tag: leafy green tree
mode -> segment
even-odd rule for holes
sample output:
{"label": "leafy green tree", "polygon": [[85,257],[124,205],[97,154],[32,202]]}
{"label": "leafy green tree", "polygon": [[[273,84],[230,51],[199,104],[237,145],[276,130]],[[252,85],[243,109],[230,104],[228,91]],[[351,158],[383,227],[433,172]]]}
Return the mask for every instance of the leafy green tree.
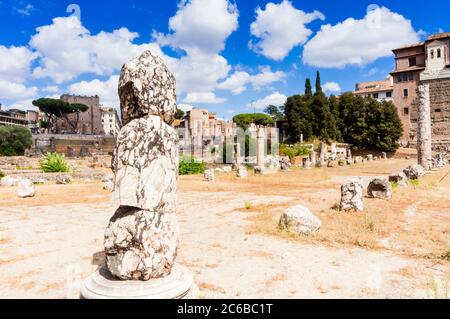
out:
{"label": "leafy green tree", "polygon": [[280,110],[280,108],[276,106],[270,105],[263,111],[266,113],[270,115],[274,121],[284,120],[284,115]]}
{"label": "leafy green tree", "polygon": [[184,118],[186,114],[184,111],[178,108],[177,107],[177,111],[175,115],[175,119],[180,120]]}
{"label": "leafy green tree", "polygon": [[312,88],[311,81],[308,77],[305,82],[305,96],[312,96]]}
{"label": "leafy green tree", "polygon": [[[89,108],[87,105],[76,103],[73,104],[65,102],[59,99],[41,98],[32,102],[33,105],[39,108],[39,110],[45,114],[48,125],[51,130],[53,128],[58,118],[64,119],[69,125],[73,130],[77,130],[79,119],[80,114],[87,111]],[[75,117],[69,118],[70,114],[75,114]]]}
{"label": "leafy green tree", "polygon": [[32,136],[31,132],[27,128],[19,126],[15,126],[11,127],[0,127],[0,156],[19,156],[24,155],[25,150],[30,148],[32,144]]}
{"label": "leafy green tree", "polygon": [[273,120],[269,115],[261,113],[257,113],[255,114],[240,114],[233,117],[233,122],[237,124],[237,126],[242,128],[243,130],[247,130],[253,122],[256,125],[261,125],[265,126],[268,125],[273,124]]}

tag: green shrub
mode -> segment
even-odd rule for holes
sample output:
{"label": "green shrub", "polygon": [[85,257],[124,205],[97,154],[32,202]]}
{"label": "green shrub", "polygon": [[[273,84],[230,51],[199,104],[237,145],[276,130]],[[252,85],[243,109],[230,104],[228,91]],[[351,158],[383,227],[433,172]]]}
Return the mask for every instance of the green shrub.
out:
{"label": "green shrub", "polygon": [[18,126],[11,127],[0,127],[0,156],[19,156],[24,155],[25,150],[30,148],[32,144],[32,135],[30,131],[26,128]]}
{"label": "green shrub", "polygon": [[252,209],[253,207],[253,203],[249,202],[246,202],[244,206],[245,209],[248,210]]}
{"label": "green shrub", "polygon": [[298,156],[309,156],[310,154],[310,150],[308,146],[304,144],[298,143],[291,147],[290,147],[284,144],[280,144],[280,155],[284,156],[288,156],[291,159]]}
{"label": "green shrub", "polygon": [[206,168],[206,164],[201,162],[196,161],[195,158],[185,157],[180,160],[179,165],[179,174],[182,175],[189,175],[202,174],[205,172]]}
{"label": "green shrub", "polygon": [[420,183],[418,179],[411,179],[410,181],[410,185],[414,186],[415,187],[419,186]]}
{"label": "green shrub", "polygon": [[0,181],[4,176],[5,178],[5,176],[4,172],[0,170]]}
{"label": "green shrub", "polygon": [[41,170],[46,173],[68,172],[69,172],[70,168],[65,159],[64,156],[56,153],[47,153],[43,159],[41,160],[40,165]]}

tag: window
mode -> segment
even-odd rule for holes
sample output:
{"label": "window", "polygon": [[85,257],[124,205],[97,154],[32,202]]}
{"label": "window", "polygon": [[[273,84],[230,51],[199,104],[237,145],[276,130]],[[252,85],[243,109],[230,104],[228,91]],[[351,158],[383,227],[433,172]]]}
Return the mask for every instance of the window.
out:
{"label": "window", "polygon": [[374,93],[373,96],[374,99],[378,99],[379,98],[379,94],[378,93]]}
{"label": "window", "polygon": [[408,89],[404,89],[403,93],[404,97],[408,97],[409,96],[409,92]]}
{"label": "window", "polygon": [[407,115],[409,115],[409,108],[407,107],[406,106],[403,110],[403,114],[406,116]]}
{"label": "window", "polygon": [[387,98],[391,98],[392,96],[392,92],[386,92],[386,96]]}
{"label": "window", "polygon": [[437,58],[441,58],[441,49],[439,49],[441,48],[437,49]]}
{"label": "window", "polygon": [[402,76],[402,80],[403,82],[407,82],[408,80],[408,74],[406,73],[405,72]]}
{"label": "window", "polygon": [[416,66],[416,57],[412,57],[410,58],[409,59],[409,65],[410,67],[415,66]]}
{"label": "window", "polygon": [[434,59],[434,50],[430,50],[430,55],[431,59]]}
{"label": "window", "polygon": [[441,111],[441,109],[435,109],[435,113],[440,113]]}

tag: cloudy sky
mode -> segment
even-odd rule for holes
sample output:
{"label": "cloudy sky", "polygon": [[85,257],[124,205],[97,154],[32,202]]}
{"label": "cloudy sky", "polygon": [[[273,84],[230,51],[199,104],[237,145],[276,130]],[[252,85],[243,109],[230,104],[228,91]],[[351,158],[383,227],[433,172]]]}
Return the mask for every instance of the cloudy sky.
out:
{"label": "cloudy sky", "polygon": [[439,0],[425,10],[423,1],[383,1],[347,0],[336,1],[322,0],[311,1],[215,0],[133,0],[129,1],[55,0],[0,0],[0,102],[4,107],[31,108],[31,100],[41,97],[56,97],[64,93],[90,95],[99,94],[102,104],[118,107],[117,90],[118,75],[124,62],[150,48],[161,55],[177,79],[178,103],[184,107],[205,107],[218,113],[220,117],[229,118],[234,114],[260,109],[270,104],[282,105],[286,97],[303,91],[305,78],[310,77],[314,80],[316,70],[321,71],[323,87],[330,94],[353,90],[355,82],[382,79],[393,69],[392,49],[417,42],[431,34],[450,30],[449,10],[450,2]]}

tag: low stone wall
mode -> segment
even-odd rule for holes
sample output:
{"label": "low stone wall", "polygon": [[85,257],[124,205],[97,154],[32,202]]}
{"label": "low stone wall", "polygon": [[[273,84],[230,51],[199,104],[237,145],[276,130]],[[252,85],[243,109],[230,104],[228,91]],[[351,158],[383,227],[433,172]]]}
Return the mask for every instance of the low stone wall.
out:
{"label": "low stone wall", "polygon": [[86,157],[95,154],[107,154],[111,155],[113,153],[116,141],[116,137],[110,136],[70,135],[35,135],[33,138],[33,146],[30,152],[32,154],[44,153],[50,151],[59,153],[69,157]]}

